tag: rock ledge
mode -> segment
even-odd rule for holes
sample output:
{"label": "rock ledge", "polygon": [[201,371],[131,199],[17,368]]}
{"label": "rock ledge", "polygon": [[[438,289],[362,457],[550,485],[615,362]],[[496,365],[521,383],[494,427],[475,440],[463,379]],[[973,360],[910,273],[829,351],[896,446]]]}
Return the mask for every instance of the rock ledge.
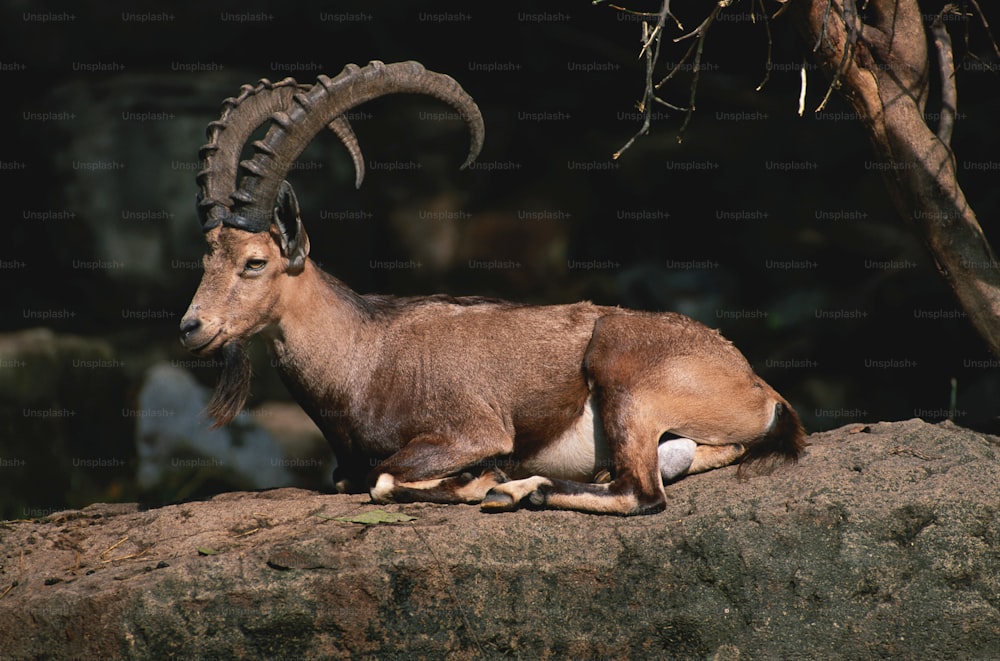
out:
{"label": "rock ledge", "polygon": [[473,507],[418,504],[383,508],[415,517],[412,521],[367,525],[339,520],[377,509],[365,496],[339,496],[294,489],[223,494],[212,499],[146,510],[134,504],[98,504],[38,520],[0,523],[0,656],[7,658],[310,658],[314,657],[499,658],[1000,658],[1000,439],[945,423],[934,425],[916,420],[853,426],[811,435],[807,454],[796,467],[738,482],[732,468],[685,479],[668,488],[668,509],[661,515],[624,519],[545,510],[486,516]]}

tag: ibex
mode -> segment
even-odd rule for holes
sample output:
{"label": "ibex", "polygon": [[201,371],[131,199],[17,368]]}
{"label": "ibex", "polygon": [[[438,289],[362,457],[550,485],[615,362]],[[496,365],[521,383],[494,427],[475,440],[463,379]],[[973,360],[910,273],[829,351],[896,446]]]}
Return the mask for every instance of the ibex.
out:
{"label": "ibex", "polygon": [[[455,80],[412,62],[385,64],[375,61],[362,68],[350,64],[335,78],[320,76],[314,86],[263,80],[224,102],[221,117],[207,128],[208,143],[200,149],[199,215],[208,244],[202,281],[180,325],[182,344],[197,355],[223,354],[224,370],[207,411],[217,426],[229,422],[246,403],[251,373],[243,345],[252,335],[262,335],[289,391],[320,428],[336,455],[335,481],[338,492],[368,492],[375,502],[479,503],[484,511],[509,511],[527,503],[553,508],[624,515],[655,513],[665,508],[664,481],[740,461],[797,460],[805,444],[799,418],[787,401],[754,373],[744,356],[717,332],[677,313],[646,313],[588,303],[531,306],[487,298],[436,296],[406,298],[359,294],[315,265],[292,187],[284,178],[300,153],[325,126],[331,128],[351,152],[360,186],[365,162],[345,113],[370,99],[393,93],[422,93],[450,103],[468,126],[472,144],[464,168],[477,157],[484,140],[484,123],[477,105]],[[269,120],[271,125],[248,160],[238,161],[249,135]]]}

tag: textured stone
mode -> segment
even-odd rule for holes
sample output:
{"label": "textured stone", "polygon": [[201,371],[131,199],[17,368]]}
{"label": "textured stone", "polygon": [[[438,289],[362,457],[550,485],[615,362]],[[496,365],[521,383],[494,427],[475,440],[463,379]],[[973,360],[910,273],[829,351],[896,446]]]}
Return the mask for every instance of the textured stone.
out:
{"label": "textured stone", "polygon": [[1000,439],[953,426],[913,421],[847,427],[810,436],[811,447],[797,466],[738,481],[733,467],[686,478],[668,487],[668,509],[659,515],[624,519],[555,511],[527,511],[485,516],[476,507],[417,504],[384,507],[415,517],[414,521],[367,526],[335,519],[377,509],[365,496],[326,495],[297,489],[222,494],[210,499],[143,511],[135,505],[96,505],[38,520],[0,525],[0,646],[9,657],[166,658],[355,657],[451,659],[496,658],[844,659],[903,658],[991,659],[1000,654]]}

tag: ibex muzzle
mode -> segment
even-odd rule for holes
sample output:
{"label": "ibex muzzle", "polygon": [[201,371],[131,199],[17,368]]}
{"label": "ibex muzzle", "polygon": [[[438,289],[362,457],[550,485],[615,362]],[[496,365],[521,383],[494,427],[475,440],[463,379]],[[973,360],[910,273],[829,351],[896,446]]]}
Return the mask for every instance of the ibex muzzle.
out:
{"label": "ibex muzzle", "polygon": [[[292,187],[284,179],[299,153],[326,126],[341,138],[355,161],[358,185],[363,177],[363,158],[344,113],[379,95],[401,92],[428,94],[454,106],[471,133],[470,164],[481,148],[485,128],[478,107],[453,79],[413,63],[371,63],[362,69],[350,64],[340,75],[307,88],[290,79],[243,87],[238,97],[225,100],[220,120],[211,123],[201,157],[199,212],[208,243],[204,277],[180,326],[183,345],[200,356],[222,352],[226,365],[208,410],[217,425],[230,421],[244,406],[252,373],[242,345],[253,335],[262,335],[289,390],[326,436],[339,462],[334,478],[339,491],[368,490],[374,500],[481,503],[483,511],[510,511],[525,502],[548,507],[617,514],[653,513],[665,507],[664,481],[741,461],[799,458],[805,434],[791,405],[754,373],[743,356],[717,332],[678,314],[640,312],[585,304],[530,306],[490,299],[437,296],[406,298],[358,294],[309,260],[309,244]],[[240,151],[252,133],[267,121],[272,124],[251,159],[238,163]]]}

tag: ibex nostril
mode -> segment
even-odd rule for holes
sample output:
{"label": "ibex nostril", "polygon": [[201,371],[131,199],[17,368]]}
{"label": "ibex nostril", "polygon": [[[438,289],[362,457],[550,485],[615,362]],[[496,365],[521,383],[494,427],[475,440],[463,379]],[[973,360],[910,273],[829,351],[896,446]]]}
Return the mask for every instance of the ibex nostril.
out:
{"label": "ibex nostril", "polygon": [[201,324],[200,320],[197,318],[186,318],[181,320],[180,329],[182,336],[186,336],[200,328]]}

